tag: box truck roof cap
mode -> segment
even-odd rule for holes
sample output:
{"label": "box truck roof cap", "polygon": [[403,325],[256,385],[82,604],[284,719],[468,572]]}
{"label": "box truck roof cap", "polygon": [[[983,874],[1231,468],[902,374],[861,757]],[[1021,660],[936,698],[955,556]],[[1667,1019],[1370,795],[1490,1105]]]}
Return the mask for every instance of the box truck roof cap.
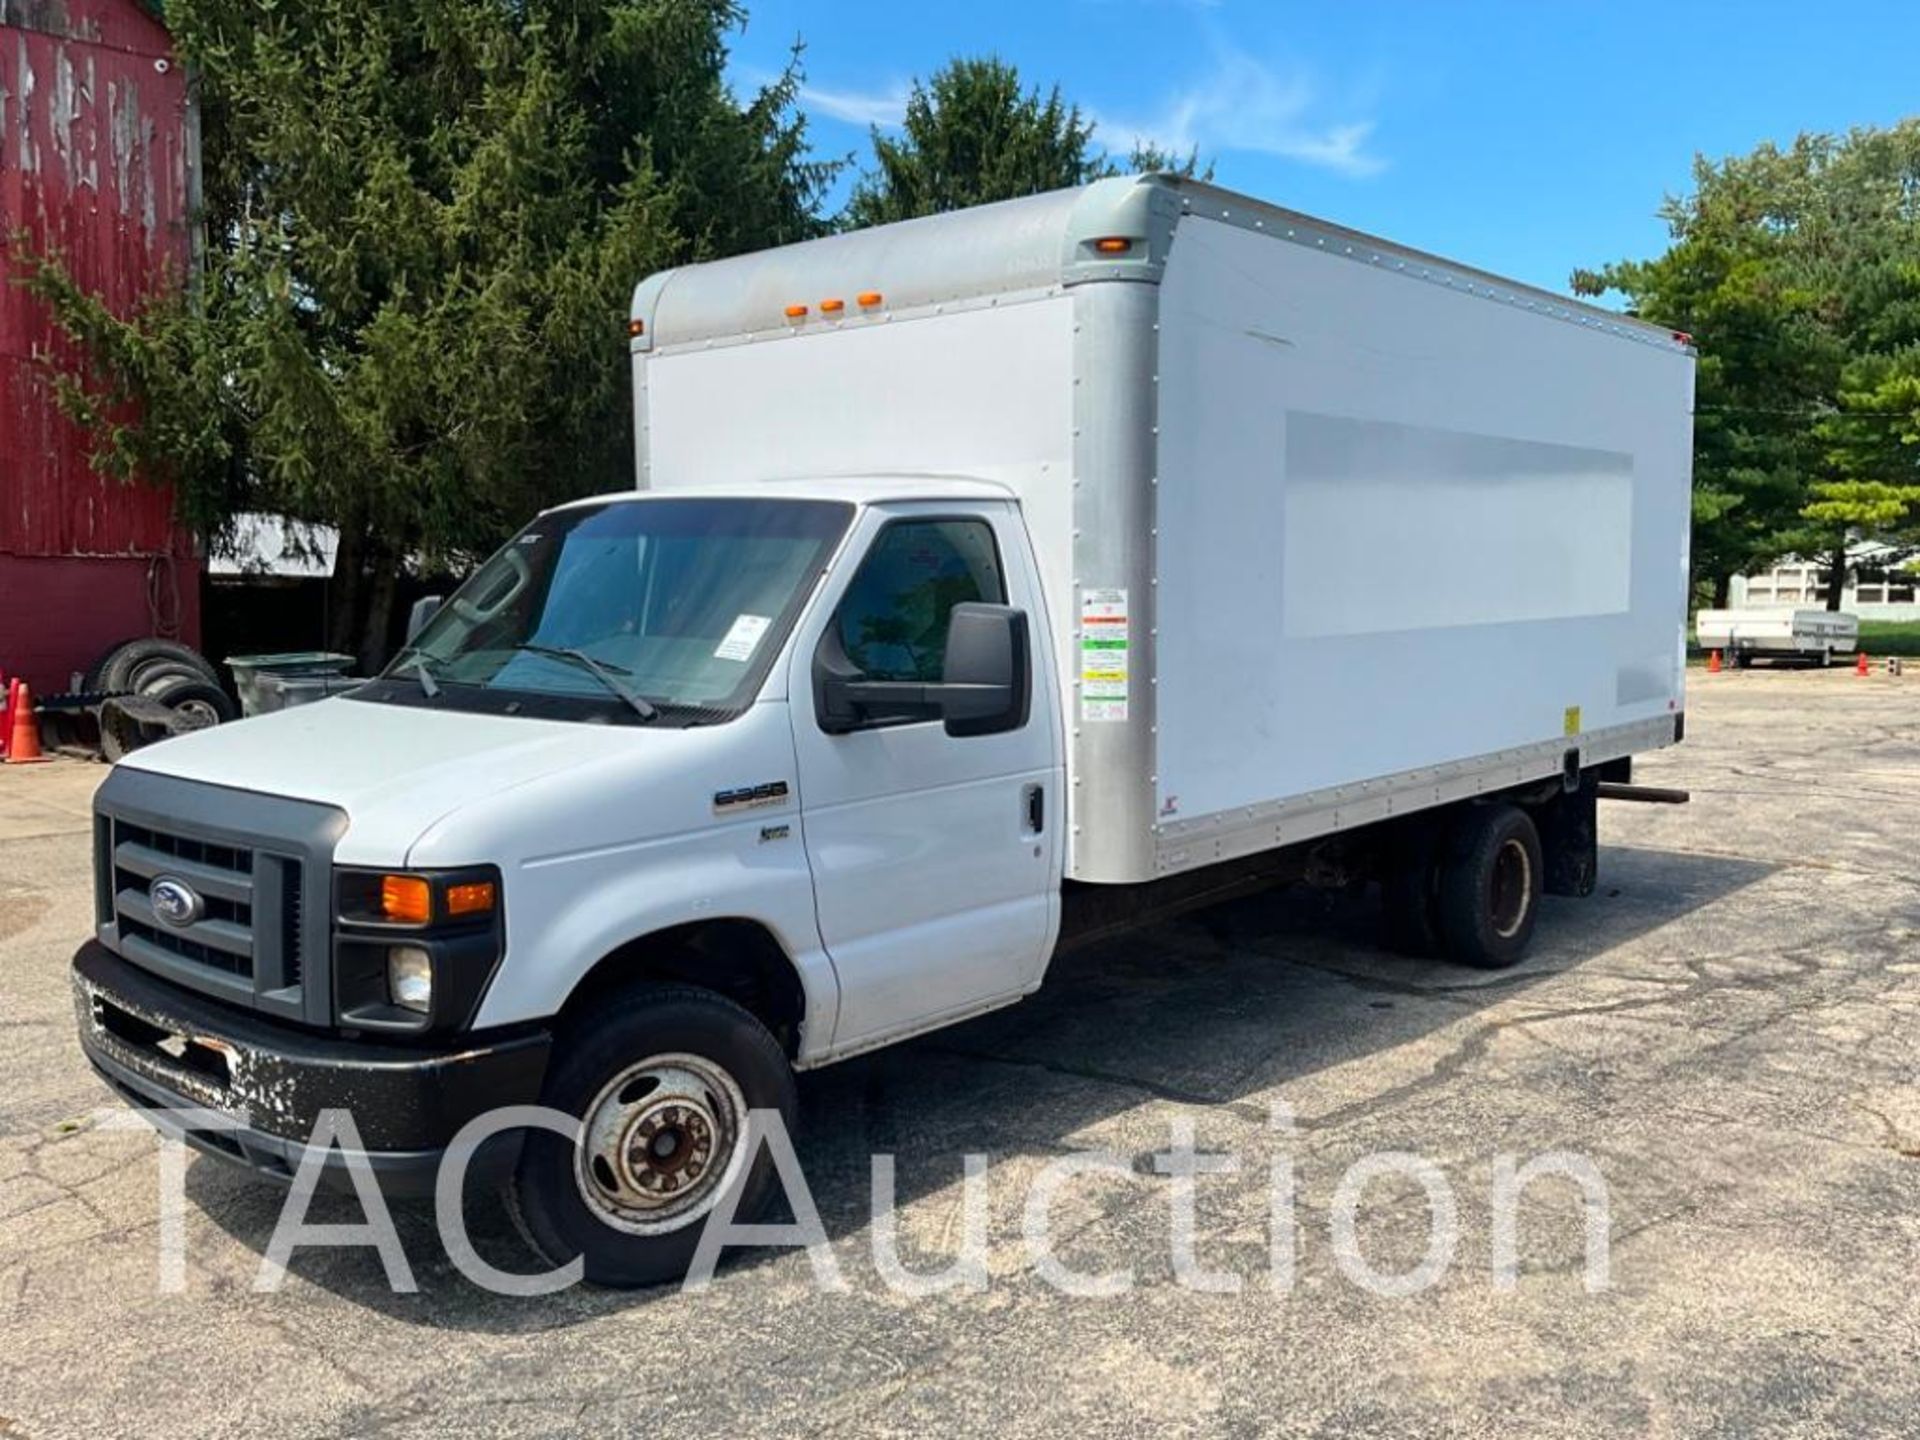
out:
{"label": "box truck roof cap", "polygon": [[[799,335],[815,329],[883,323],[888,315],[948,303],[1100,280],[1160,281],[1180,220],[1187,213],[1232,224],[1641,343],[1690,352],[1689,336],[1182,176],[1111,177],[1080,187],[930,216],[657,273],[639,283],[632,299],[631,346],[640,351],[761,335]],[[840,309],[814,313],[821,299],[851,291],[861,295],[859,314]]]}

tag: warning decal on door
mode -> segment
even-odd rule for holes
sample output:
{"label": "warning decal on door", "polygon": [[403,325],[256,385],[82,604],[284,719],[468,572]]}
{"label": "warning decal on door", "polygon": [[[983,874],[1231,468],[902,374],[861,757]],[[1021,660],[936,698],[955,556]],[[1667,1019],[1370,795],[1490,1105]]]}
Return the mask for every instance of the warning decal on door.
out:
{"label": "warning decal on door", "polygon": [[1128,600],[1126,589],[1090,589],[1083,592],[1081,612],[1080,643],[1081,720],[1085,721],[1125,721],[1128,717],[1129,679],[1129,645]]}

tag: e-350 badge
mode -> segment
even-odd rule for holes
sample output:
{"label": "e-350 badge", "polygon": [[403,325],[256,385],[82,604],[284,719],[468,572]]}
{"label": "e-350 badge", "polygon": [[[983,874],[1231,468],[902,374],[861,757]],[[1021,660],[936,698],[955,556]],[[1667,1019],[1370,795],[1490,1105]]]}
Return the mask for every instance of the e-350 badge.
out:
{"label": "e-350 badge", "polygon": [[732,813],[745,810],[784,805],[789,797],[789,783],[782,780],[716,792],[712,801],[715,813]]}

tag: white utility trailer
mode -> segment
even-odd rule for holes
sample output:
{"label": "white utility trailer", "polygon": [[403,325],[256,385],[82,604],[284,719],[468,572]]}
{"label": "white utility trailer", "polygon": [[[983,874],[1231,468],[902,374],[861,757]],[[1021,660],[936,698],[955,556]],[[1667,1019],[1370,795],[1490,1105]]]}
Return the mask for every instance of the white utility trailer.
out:
{"label": "white utility trailer", "polygon": [[1713,609],[1698,611],[1695,624],[1698,645],[1707,650],[1725,652],[1736,667],[1747,668],[1756,658],[1793,659],[1827,667],[1837,655],[1854,653],[1858,647],[1858,618],[1852,614],[1816,608],[1756,607],[1733,609]]}

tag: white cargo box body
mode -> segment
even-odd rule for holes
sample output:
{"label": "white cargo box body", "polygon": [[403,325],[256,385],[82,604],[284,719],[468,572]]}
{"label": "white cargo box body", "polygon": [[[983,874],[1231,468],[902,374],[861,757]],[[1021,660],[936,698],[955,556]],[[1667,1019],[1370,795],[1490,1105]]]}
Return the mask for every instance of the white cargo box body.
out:
{"label": "white cargo box body", "polygon": [[1682,710],[1693,355],[1670,333],[1196,183],[1131,177],[652,276],[634,296],[639,484],[654,488],[855,475],[962,475],[998,480],[1020,499],[1039,558],[1069,721],[1070,876],[1083,881],[1136,882],[1673,742]]}
{"label": "white cargo box body", "polygon": [[1756,607],[1736,609],[1699,611],[1695,623],[1697,641],[1703,648],[1734,651],[1738,653],[1830,655],[1837,652],[1853,653],[1858,643],[1858,618],[1851,613],[1787,607]]}

